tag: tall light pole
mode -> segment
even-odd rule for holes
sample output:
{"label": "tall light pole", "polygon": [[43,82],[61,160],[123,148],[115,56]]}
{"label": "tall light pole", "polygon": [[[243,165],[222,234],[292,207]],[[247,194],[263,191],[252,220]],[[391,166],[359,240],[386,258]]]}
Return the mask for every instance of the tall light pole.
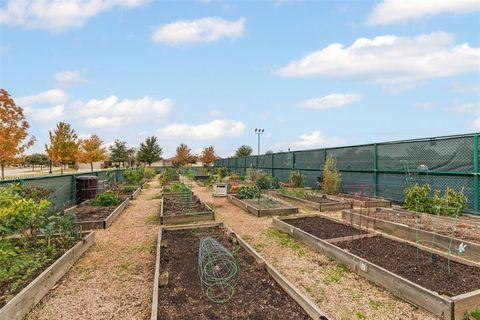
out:
{"label": "tall light pole", "polygon": [[255,132],[257,134],[258,138],[257,151],[257,155],[260,155],[260,136],[263,132],[264,134],[264,129],[257,129],[256,127]]}

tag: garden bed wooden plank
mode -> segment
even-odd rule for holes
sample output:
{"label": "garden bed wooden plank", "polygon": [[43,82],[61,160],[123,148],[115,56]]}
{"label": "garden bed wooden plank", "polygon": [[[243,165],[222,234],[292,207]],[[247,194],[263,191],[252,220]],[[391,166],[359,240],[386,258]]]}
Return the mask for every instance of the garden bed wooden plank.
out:
{"label": "garden bed wooden plank", "polygon": [[[465,241],[464,240],[450,237],[437,233],[415,228],[402,224],[376,218],[357,213],[351,210],[344,210],[342,213],[342,219],[357,226],[367,227],[376,231],[379,231],[395,237],[400,238],[412,242],[417,242],[417,238],[420,244],[427,246],[431,246],[436,249],[443,251],[447,250],[451,246],[453,255],[459,256],[456,248],[458,248],[460,244],[466,245],[465,251],[460,255],[463,258],[475,261],[480,262],[480,245],[476,243]],[[431,243],[433,238],[435,239],[435,244]]]}
{"label": "garden bed wooden plank", "polygon": [[105,219],[100,220],[84,221],[77,221],[76,223],[82,231],[83,230],[105,229],[109,227],[128,205],[130,200],[130,198],[126,198],[120,205],[116,207],[114,211],[108,215]]}
{"label": "garden bed wooden plank", "polygon": [[227,195],[228,201],[243,209],[252,214],[258,217],[268,216],[275,215],[285,215],[294,214],[298,213],[298,207],[290,207],[286,206],[277,208],[272,208],[258,209],[248,203],[241,200],[234,195]]}
{"label": "garden bed wooden plank", "polygon": [[0,310],[0,319],[22,319],[47,293],[65,274],[71,267],[95,241],[95,233],[92,231],[83,236],[81,240],[65,253],[37,277],[5,305]]}
{"label": "garden bed wooden plank", "polygon": [[345,201],[338,199],[333,198],[329,196],[324,196],[331,202],[320,203],[284,194],[279,192],[273,191],[269,193],[273,196],[295,202],[301,204],[302,206],[321,211],[333,211],[346,209],[350,209],[353,207],[352,202]]}
{"label": "garden bed wooden plank", "polygon": [[256,260],[258,264],[264,265],[267,272],[282,289],[291,298],[313,319],[318,320],[325,320],[329,319],[325,312],[321,311],[311,300],[282,275],[270,264],[259,255],[254,249],[232,230],[228,226],[222,222],[223,223],[212,223],[197,225],[173,226],[162,226],[159,228],[159,232],[157,240],[156,262],[155,267],[153,295],[152,301],[151,320],[158,320],[158,303],[160,268],[160,260],[162,240],[162,230],[184,230],[202,228],[218,227],[223,230],[229,238],[233,239]]}
{"label": "garden bed wooden plank", "polygon": [[193,198],[201,202],[202,206],[206,208],[206,211],[202,212],[197,212],[185,214],[173,215],[166,215],[164,212],[164,201],[169,199],[162,198],[160,206],[160,224],[164,225],[167,224],[186,224],[190,223],[206,221],[215,220],[215,216],[213,210],[204,202],[195,195],[191,194],[195,197]]}
{"label": "garden bed wooden plank", "polygon": [[391,201],[386,199],[374,197],[370,197],[358,196],[351,194],[341,193],[339,194],[331,197],[341,200],[352,202],[354,206],[357,206],[365,208],[371,208],[375,207],[390,208],[392,205]]}
{"label": "garden bed wooden plank", "polygon": [[[456,297],[450,297],[442,296],[437,293],[416,284],[368,261],[346,251],[325,240],[320,239],[289,224],[288,219],[276,217],[273,220],[274,226],[281,231],[289,234],[303,242],[309,245],[316,250],[333,259],[348,266],[351,270],[373,282],[380,286],[384,287],[395,295],[413,304],[423,308],[441,318],[451,320],[458,319],[462,319],[465,313],[475,310],[480,304],[480,294],[476,291]],[[460,303],[456,308],[455,303]]]}

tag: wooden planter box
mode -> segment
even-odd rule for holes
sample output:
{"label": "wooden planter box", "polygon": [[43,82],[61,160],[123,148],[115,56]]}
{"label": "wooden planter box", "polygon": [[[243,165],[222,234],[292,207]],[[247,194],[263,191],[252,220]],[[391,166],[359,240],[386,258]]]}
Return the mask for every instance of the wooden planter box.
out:
{"label": "wooden planter box", "polygon": [[192,191],[188,192],[164,192],[162,191],[160,195],[161,195],[162,198],[169,197],[179,197],[192,196],[194,195]]}
{"label": "wooden planter box", "polygon": [[10,320],[11,319],[21,319],[30,312],[30,311],[66,273],[71,267],[95,241],[95,234],[93,231],[83,235],[82,239],[52,264],[9,301],[0,310],[0,319]]}
{"label": "wooden planter box", "polygon": [[[387,270],[340,248],[329,242],[318,238],[291,225],[276,216],[273,220],[274,225],[281,231],[289,234],[310,246],[325,255],[337,261],[346,265],[353,271],[380,286],[388,290],[396,296],[424,309],[441,318],[450,320],[463,319],[464,315],[476,309],[480,304],[480,290],[476,290],[471,292],[452,297],[443,296],[414,283]],[[457,258],[453,257],[450,259],[462,262],[466,264],[472,264]],[[429,251],[428,249],[422,247],[422,250]],[[434,253],[441,255],[438,251]]]}
{"label": "wooden planter box", "polygon": [[[440,217],[435,216],[435,219],[440,219],[441,221],[453,223],[471,225],[476,226],[480,226],[480,216],[475,216],[467,214],[460,214],[458,219],[453,217],[445,216],[438,216]],[[415,217],[417,214],[421,216],[432,216],[432,214],[412,211],[412,210],[405,209],[399,206],[395,206],[391,208],[376,209],[379,210],[391,212],[394,214],[403,214],[409,216]]]}
{"label": "wooden planter box", "polygon": [[[353,210],[344,210],[342,213],[342,219],[355,225],[360,226],[382,232],[411,242],[416,242],[418,238],[418,243],[427,246],[431,246],[436,249],[443,251],[447,250],[451,244],[452,254],[459,256],[458,255],[456,248],[462,243],[466,245],[466,249],[461,255],[462,258],[480,262],[480,244],[446,236],[438,233],[415,228],[402,224],[367,216],[367,215],[357,213]],[[435,239],[435,245],[432,245],[432,239]]]}
{"label": "wooden planter box", "polygon": [[342,193],[335,196],[332,196],[332,198],[339,198],[344,200],[347,201],[353,202],[353,206],[358,206],[366,208],[370,207],[378,207],[389,208],[392,206],[391,201],[385,199],[373,197],[369,197],[357,196],[350,194],[346,194]]}
{"label": "wooden planter box", "polygon": [[158,233],[157,244],[155,269],[153,289],[153,294],[151,314],[151,320],[158,320],[158,305],[160,268],[162,233],[163,230],[179,230],[186,229],[218,227],[222,229],[230,238],[236,239],[240,246],[250,254],[260,264],[264,265],[267,272],[293,300],[297,302],[300,306],[312,319],[321,320],[331,319],[322,311],[304,294],[283,276],[270,264],[259,255],[254,249],[235,233],[224,223],[210,223],[208,224],[190,226],[161,226]]}
{"label": "wooden planter box", "polygon": [[326,196],[326,200],[327,199],[331,201],[323,203],[319,203],[312,201],[303,199],[289,195],[283,194],[279,192],[269,192],[272,196],[295,202],[300,204],[305,207],[316,210],[323,211],[334,211],[353,208],[352,202],[345,201],[337,199],[331,198],[330,196]]}
{"label": "wooden planter box", "polygon": [[268,216],[275,215],[285,215],[294,214],[298,213],[298,207],[291,207],[285,206],[277,208],[272,208],[258,209],[248,203],[241,200],[234,195],[227,195],[228,201],[243,209],[252,214],[258,217]]}
{"label": "wooden planter box", "polygon": [[[205,212],[199,212],[183,214],[175,215],[164,215],[164,201],[168,201],[168,197],[167,199],[163,198],[161,202],[160,209],[160,222],[162,225],[175,224],[185,224],[197,222],[208,221],[215,221],[215,216],[213,210],[201,200],[199,200],[205,208]],[[193,199],[197,199],[197,196],[193,195]]]}
{"label": "wooden planter box", "polygon": [[142,186],[135,190],[130,197],[131,200],[135,200],[138,196],[140,193],[143,187],[143,184]]}
{"label": "wooden planter box", "polygon": [[102,220],[98,220],[86,221],[76,222],[77,225],[83,230],[105,229],[109,227],[114,221],[123,211],[128,205],[131,198],[127,198],[118,206],[115,209],[109,216]]}

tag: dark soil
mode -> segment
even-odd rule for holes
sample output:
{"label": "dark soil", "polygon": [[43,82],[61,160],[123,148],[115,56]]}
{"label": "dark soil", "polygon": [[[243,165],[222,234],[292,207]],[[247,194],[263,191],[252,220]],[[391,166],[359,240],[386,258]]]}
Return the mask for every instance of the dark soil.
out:
{"label": "dark soil", "polygon": [[[43,250],[39,243],[35,244],[32,244],[29,250],[23,250],[31,254],[36,253],[42,256],[44,260],[33,272],[30,265],[25,265],[16,273],[14,277],[10,277],[7,281],[0,281],[0,308],[1,308],[18,293],[26,287],[38,276],[59,258],[68,250],[76,244],[76,241],[66,248],[64,248],[54,241],[52,241],[52,245],[54,246],[55,250],[53,254],[47,258],[46,258]],[[18,248],[22,247],[19,243]],[[5,242],[9,240],[1,240]],[[14,288],[11,287],[15,284]],[[22,254],[20,251],[18,254]]]}
{"label": "dark soil", "polygon": [[243,199],[241,200],[253,206],[256,209],[273,209],[277,208],[286,207],[284,204],[269,198],[264,198],[263,196],[260,200],[260,203],[258,203],[258,199]]}
{"label": "dark soil", "polygon": [[205,212],[210,212],[210,209],[206,206],[195,196],[191,197],[172,197],[164,198],[163,209],[163,215],[168,216],[182,215],[187,214]]}
{"label": "dark soil", "polygon": [[285,222],[294,226],[300,229],[321,239],[331,239],[344,237],[349,236],[357,235],[362,233],[366,233],[366,231],[355,228],[350,225],[344,224],[340,222],[336,222],[317,216],[312,217],[305,217],[285,220]]}
{"label": "dark soil", "polygon": [[319,196],[306,194],[305,196],[305,200],[306,200],[318,203],[336,203],[340,201],[338,201],[326,198],[325,196]]}
{"label": "dark soil", "polygon": [[291,298],[287,295],[265,270],[257,268],[253,257],[241,248],[236,254],[236,258],[239,269],[238,280],[233,298],[226,303],[218,304],[210,301],[205,295],[202,289],[197,269],[198,263],[198,250],[200,239],[205,236],[211,236],[218,240],[227,248],[233,251],[235,248],[218,228],[203,229],[201,232],[193,230],[163,231],[163,238],[166,243],[166,247],[161,250],[160,271],[169,271],[169,281],[167,285],[159,289],[159,296],[158,319],[167,320],[172,319],[259,319],[310,319],[303,309]]}
{"label": "dark soil", "polygon": [[129,197],[129,195],[123,194],[119,196],[119,201],[120,199],[119,205],[115,206],[104,207],[100,206],[94,206],[90,205],[88,201],[82,203],[77,206],[75,210],[75,214],[78,222],[89,221],[97,221],[106,219],[115,209]]}
{"label": "dark soil", "polygon": [[417,251],[416,247],[410,244],[392,240],[379,236],[358,240],[341,242],[336,245],[352,253],[411,281],[437,293],[451,297],[461,294],[480,289],[480,268],[451,261],[451,272],[449,275],[448,266],[448,259],[424,250],[418,250],[419,254],[418,265],[416,260]]}

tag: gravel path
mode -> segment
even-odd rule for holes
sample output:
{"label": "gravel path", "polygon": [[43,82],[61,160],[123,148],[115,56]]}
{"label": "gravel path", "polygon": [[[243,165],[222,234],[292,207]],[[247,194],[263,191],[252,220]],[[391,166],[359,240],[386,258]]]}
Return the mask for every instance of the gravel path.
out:
{"label": "gravel path", "polygon": [[[153,275],[154,271],[156,238],[158,227],[151,218],[158,214],[159,207],[157,179],[155,179],[121,215],[109,229],[96,231],[96,242],[57,285],[26,318],[27,320],[84,319],[102,320],[107,319],[149,319],[150,313]],[[229,203],[225,198],[213,198],[209,189],[202,187],[194,187],[194,192],[205,201],[216,206],[216,216],[218,221],[223,221],[253,246],[259,253],[308,296],[323,310],[336,319],[436,319],[429,314],[398,299],[322,255],[312,250],[273,228],[270,217],[258,218]],[[340,218],[340,212],[330,212],[329,216]],[[312,212],[302,209],[301,213]]]}
{"label": "gravel path", "polygon": [[[434,316],[397,298],[352,272],[348,271],[332,260],[312,250],[308,247],[277,231],[273,226],[271,217],[258,218],[250,214],[228,202],[226,198],[215,198],[211,196],[211,191],[203,187],[194,187],[194,192],[207,203],[216,205],[216,219],[224,222],[249,243],[268,261],[274,265],[278,270],[307,295],[323,310],[336,319],[436,319]],[[321,213],[341,220],[341,211],[327,212]],[[300,213],[313,213],[315,212],[301,208]]]}
{"label": "gravel path", "polygon": [[158,232],[158,225],[152,223],[152,217],[158,214],[160,200],[154,198],[159,192],[157,180],[155,178],[147,189],[142,190],[140,194],[117,219],[109,229],[96,231],[96,242],[59,282],[55,288],[48,293],[26,318],[30,320],[37,319],[45,320],[66,319],[70,320],[81,319],[93,319],[98,320],[111,319],[120,320],[148,319],[150,315],[152,288],[155,260],[156,237]]}

